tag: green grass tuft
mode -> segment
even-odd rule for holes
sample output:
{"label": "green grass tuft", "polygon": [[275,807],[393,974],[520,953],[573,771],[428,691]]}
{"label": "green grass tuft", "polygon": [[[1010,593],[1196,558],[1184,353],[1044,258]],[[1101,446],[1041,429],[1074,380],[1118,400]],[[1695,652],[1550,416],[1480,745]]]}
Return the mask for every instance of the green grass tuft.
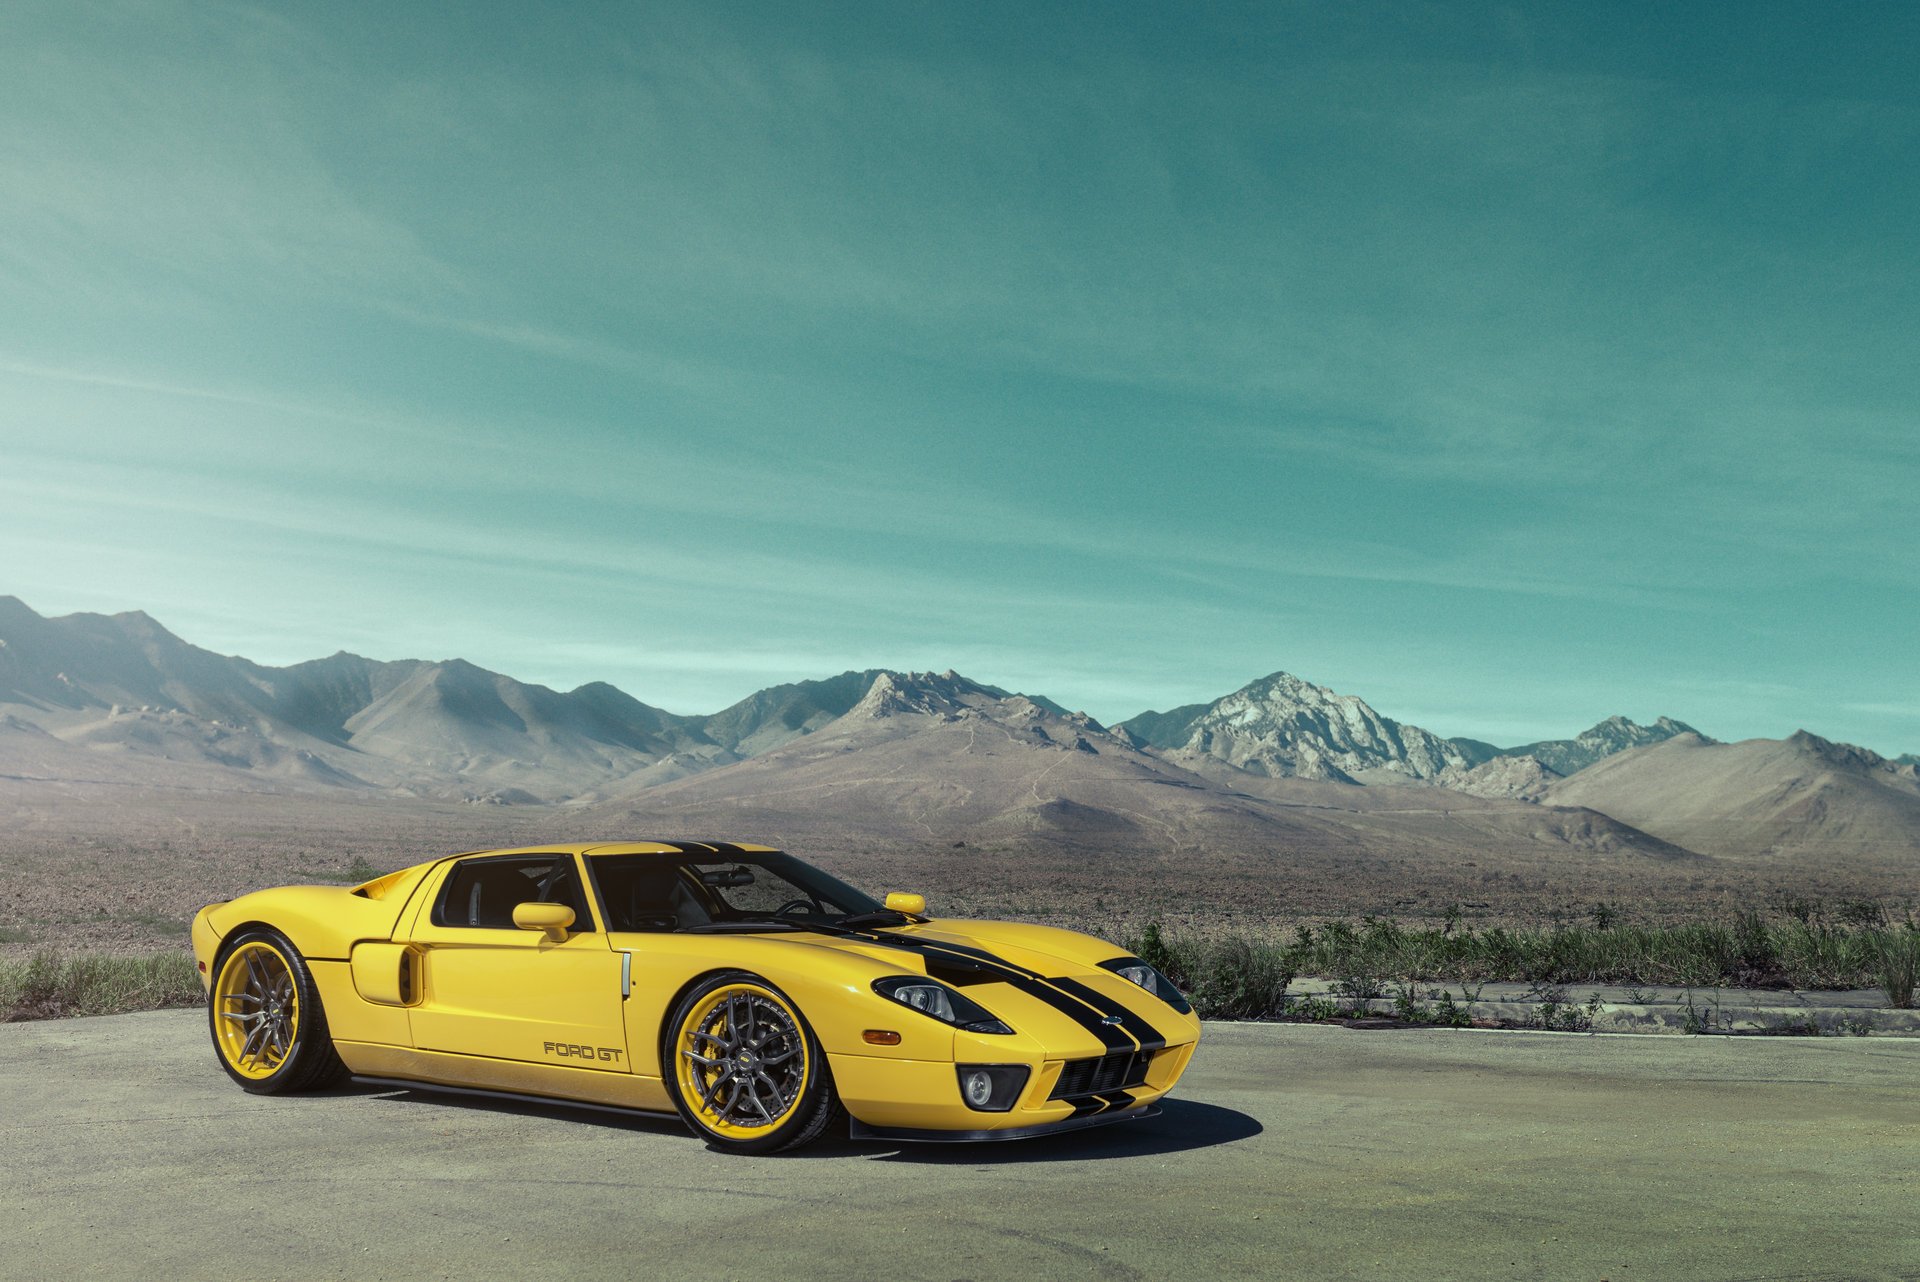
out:
{"label": "green grass tuft", "polygon": [[0,958],[0,1022],[124,1013],[171,1007],[197,1006],[206,1000],[191,955],[176,951],[137,956],[65,955],[45,949],[24,960]]}
{"label": "green grass tuft", "polygon": [[[1596,915],[1605,924],[1587,925],[1568,920],[1537,928],[1461,929],[1454,917],[1438,928],[1417,928],[1374,917],[1296,927],[1294,941],[1284,944],[1229,935],[1194,939],[1170,937],[1155,923],[1127,946],[1163,971],[1191,996],[1198,1011],[1208,1018],[1284,1018],[1295,1011],[1285,992],[1296,975],[1329,976],[1352,1014],[1368,1008],[1368,1002],[1425,982],[1522,982],[1545,991],[1575,985],[1660,985],[1706,990],[1734,988],[1851,989],[1882,987],[1894,1008],[1912,1008],[1920,957],[1920,928],[1877,921],[1829,922],[1789,915],[1784,921],[1749,912],[1724,919],[1660,926],[1624,925],[1614,914]],[[1560,1028],[1588,1013],[1581,1006],[1554,1000],[1540,1018]],[[1714,1017],[1702,1011],[1703,1027]]]}
{"label": "green grass tuft", "polygon": [[1890,1005],[1899,1009],[1913,1009],[1917,974],[1920,974],[1920,931],[1910,921],[1904,928],[1881,932],[1876,944],[1879,984],[1888,997]]}
{"label": "green grass tuft", "polygon": [[1288,988],[1294,976],[1291,949],[1235,937],[1203,940],[1170,940],[1163,935],[1157,923],[1150,923],[1141,939],[1128,944],[1139,957],[1158,968],[1184,990],[1203,1017],[1253,1019],[1278,1017],[1286,1007]]}
{"label": "green grass tuft", "polygon": [[1846,989],[1879,986],[1892,957],[1895,971],[1914,955],[1912,931],[1797,922],[1771,923],[1750,912],[1728,920],[1658,926],[1558,924],[1541,928],[1492,928],[1484,931],[1402,928],[1388,921],[1365,920],[1357,927],[1341,920],[1325,924],[1317,933],[1303,930],[1294,946],[1296,973],[1342,977],[1372,975],[1570,985],[1623,984],[1751,988]]}

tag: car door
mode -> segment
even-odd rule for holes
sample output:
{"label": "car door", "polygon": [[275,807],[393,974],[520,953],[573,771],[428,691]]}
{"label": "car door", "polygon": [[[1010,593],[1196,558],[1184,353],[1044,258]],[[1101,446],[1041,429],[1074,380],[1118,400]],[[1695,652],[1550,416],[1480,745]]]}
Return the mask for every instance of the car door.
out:
{"label": "car door", "polygon": [[[629,1072],[622,1008],[622,955],[611,950],[584,889],[578,857],[569,853],[477,856],[451,862],[413,926],[412,942],[421,959],[422,997],[410,1013],[416,1049],[614,1072]],[[513,925],[513,907],[526,902],[565,903],[575,911],[575,923],[562,940]]]}

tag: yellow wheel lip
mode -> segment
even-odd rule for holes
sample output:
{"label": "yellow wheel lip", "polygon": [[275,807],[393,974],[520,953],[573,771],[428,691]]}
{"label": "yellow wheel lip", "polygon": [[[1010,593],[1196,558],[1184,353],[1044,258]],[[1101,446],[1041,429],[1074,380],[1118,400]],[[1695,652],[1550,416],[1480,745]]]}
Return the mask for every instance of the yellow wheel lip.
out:
{"label": "yellow wheel lip", "polygon": [[[210,993],[216,1046],[227,1068],[248,1080],[266,1080],[282,1069],[293,1051],[301,1028],[299,986],[290,960],[282,950],[266,940],[251,940],[233,949],[222,963]],[[243,996],[253,975],[248,962],[264,956],[266,982],[273,983],[275,968],[287,982],[285,1045],[277,1050],[265,1041],[251,1056],[247,1051],[249,1036],[241,1022],[227,1016],[242,1013]]]}
{"label": "yellow wheel lip", "polygon": [[[688,1112],[708,1131],[726,1139],[759,1139],[772,1133],[798,1113],[812,1083],[814,1068],[804,1024],[796,1008],[776,990],[761,982],[735,981],[707,991],[676,1029],[673,1049],[675,1080]],[[778,1007],[793,1024],[801,1060],[801,1080],[792,1102],[769,1122],[748,1127],[731,1121],[699,1103],[705,1087],[694,1075],[695,1069],[685,1052],[694,1048],[693,1032],[703,1026],[718,1007],[735,997],[744,995],[761,998]]]}

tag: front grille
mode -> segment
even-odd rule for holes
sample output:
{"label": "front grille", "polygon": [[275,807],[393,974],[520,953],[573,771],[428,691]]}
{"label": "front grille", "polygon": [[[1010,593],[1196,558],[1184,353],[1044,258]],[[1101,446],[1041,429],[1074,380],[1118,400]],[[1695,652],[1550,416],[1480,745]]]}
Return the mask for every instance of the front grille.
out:
{"label": "front grille", "polygon": [[1144,1084],[1152,1056],[1152,1052],[1121,1052],[1098,1058],[1067,1061],[1049,1098],[1054,1101],[1132,1088]]}

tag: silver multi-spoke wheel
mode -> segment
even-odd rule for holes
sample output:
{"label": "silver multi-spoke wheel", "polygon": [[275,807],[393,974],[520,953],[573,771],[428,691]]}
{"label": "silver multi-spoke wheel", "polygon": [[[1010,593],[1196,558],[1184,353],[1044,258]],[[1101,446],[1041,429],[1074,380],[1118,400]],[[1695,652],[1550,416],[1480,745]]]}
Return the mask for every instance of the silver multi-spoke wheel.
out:
{"label": "silver multi-spoke wheel", "polygon": [[806,1057],[804,1044],[792,1015],[769,995],[746,986],[722,990],[683,1029],[682,1057],[686,1060],[696,1108],[710,1124],[747,1131],[774,1126],[796,1106],[806,1081]]}
{"label": "silver multi-spoke wheel", "polygon": [[224,962],[213,995],[217,1043],[229,1068],[246,1079],[262,1080],[276,1073],[291,1052],[299,1026],[300,1004],[290,962],[272,943],[256,940],[234,950]]}
{"label": "silver multi-spoke wheel", "polygon": [[776,988],[755,976],[734,972],[714,977],[679,1003],[667,1045],[672,1060],[669,1081],[683,1116],[712,1142],[737,1151],[770,1152],[816,1138],[838,1107],[823,1055],[795,1006]]}
{"label": "silver multi-spoke wheel", "polygon": [[240,987],[223,998],[227,1007],[220,1016],[239,1024],[244,1035],[235,1065],[241,1068],[276,1066],[291,1049],[297,1004],[292,976],[282,964],[270,971],[259,951],[249,951],[241,958],[244,970]]}
{"label": "silver multi-spoke wheel", "polygon": [[323,1085],[345,1072],[331,1041],[317,991],[300,953],[277,931],[258,929],[241,933],[219,956],[209,994],[209,1014],[214,1046],[224,1069],[249,1092],[274,1093]]}

